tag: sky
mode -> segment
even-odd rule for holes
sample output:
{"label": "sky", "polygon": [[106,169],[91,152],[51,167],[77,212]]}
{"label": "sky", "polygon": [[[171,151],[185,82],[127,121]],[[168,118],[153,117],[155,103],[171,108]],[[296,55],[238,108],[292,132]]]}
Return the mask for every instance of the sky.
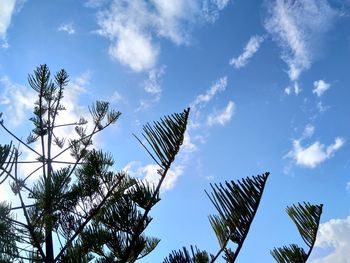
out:
{"label": "sky", "polygon": [[[63,68],[69,73],[71,82],[65,93],[65,104],[67,109],[62,118],[70,122],[86,114],[89,106],[96,100],[109,101],[112,107],[123,112],[117,124],[97,137],[96,146],[112,153],[114,157],[116,170],[124,169],[134,176],[153,182],[157,181],[155,164],[131,134],[141,135],[143,125],[164,116],[191,107],[190,119],[183,146],[162,188],[162,200],[152,212],[153,220],[148,232],[162,240],[154,252],[141,262],[159,262],[173,250],[192,245],[215,254],[218,250],[218,244],[208,221],[208,215],[216,212],[203,191],[210,188],[210,184],[270,172],[270,176],[257,214],[237,262],[274,262],[269,250],[275,247],[296,243],[305,247],[294,226],[285,212],[285,208],[294,203],[306,201],[324,205],[317,241],[309,262],[315,263],[350,262],[350,110],[349,106],[350,90],[350,0],[268,0],[263,1],[223,0],[35,0],[0,0],[0,108],[6,125],[20,136],[25,136],[31,128],[29,119],[36,96],[27,83],[27,77],[38,65],[46,63],[54,73]],[[10,193],[4,184],[0,189],[0,200],[12,200]],[[1,130],[0,144],[8,142],[9,137]]]}

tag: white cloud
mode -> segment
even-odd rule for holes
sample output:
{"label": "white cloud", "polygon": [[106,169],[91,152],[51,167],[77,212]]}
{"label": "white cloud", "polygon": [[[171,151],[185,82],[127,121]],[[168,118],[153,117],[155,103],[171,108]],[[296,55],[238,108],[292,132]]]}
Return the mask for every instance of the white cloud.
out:
{"label": "white cloud", "polygon": [[208,116],[207,120],[207,124],[210,126],[216,125],[218,124],[223,126],[224,125],[231,120],[232,117],[234,113],[235,107],[235,105],[233,101],[229,101],[228,105],[223,110],[212,114]]}
{"label": "white cloud", "polygon": [[346,185],[346,187],[345,187],[347,191],[349,191],[350,193],[350,182],[347,182]]}
{"label": "white cloud", "polygon": [[149,71],[148,78],[143,82],[145,92],[152,97],[145,99],[145,98],[140,100],[139,105],[139,106],[136,110],[136,112],[145,110],[151,107],[159,101],[161,97],[162,90],[161,86],[162,76],[164,75],[165,71],[165,66],[163,66],[159,68],[155,68]]}
{"label": "white cloud", "polygon": [[[0,105],[6,105],[6,113],[4,117],[8,119],[5,119],[10,122],[11,125],[16,126],[20,125],[25,118],[27,113],[28,113],[33,109],[34,103],[37,98],[36,93],[30,88],[14,83],[7,77],[2,77],[0,80],[0,84],[5,87],[3,92],[0,96]],[[8,118],[5,116],[11,116]]]}
{"label": "white cloud", "polygon": [[[160,51],[160,44],[156,41],[160,38],[167,39],[178,45],[189,43],[190,36],[190,28],[203,14],[199,0],[184,0],[172,1],[154,0],[150,1],[142,0],[113,0],[109,7],[98,13],[98,22],[100,29],[96,32],[110,40],[109,52],[110,56],[135,71],[151,70],[156,64]],[[215,5],[217,10],[221,10],[227,5],[226,0],[216,1],[211,0]],[[104,4],[100,1],[88,1],[89,6],[101,7]]]}
{"label": "white cloud", "polygon": [[144,88],[146,92],[155,95],[160,94],[162,91],[160,83],[162,77],[165,72],[165,68],[164,66],[158,69],[153,69],[149,72],[148,77],[144,84]]}
{"label": "white cloud", "polygon": [[313,263],[331,263],[335,262],[344,263],[349,262],[350,254],[350,238],[349,240],[350,232],[350,215],[346,219],[332,219],[324,223],[320,224],[315,246],[312,256],[319,251],[325,250],[332,251],[325,256],[323,256],[315,259],[310,262]]}
{"label": "white cloud", "polygon": [[190,153],[196,151],[197,148],[195,144],[193,144],[191,140],[192,140],[190,135],[188,131],[188,130],[185,132],[183,144],[181,147],[181,151],[185,152],[186,153]]}
{"label": "white cloud", "polygon": [[250,38],[244,49],[243,53],[236,58],[232,58],[229,63],[231,65],[235,67],[236,68],[240,68],[245,66],[248,62],[251,57],[257,52],[260,47],[261,44],[264,40],[265,39],[261,36],[259,36],[255,35]]}
{"label": "white cloud", "polygon": [[293,140],[293,146],[292,150],[288,153],[286,157],[292,158],[297,165],[309,168],[314,168],[326,160],[332,158],[335,152],[341,148],[345,142],[344,138],[336,137],[334,143],[326,147],[326,146],[318,141],[304,148],[301,144],[301,140]]}
{"label": "white cloud", "polygon": [[209,22],[213,23],[219,18],[219,14],[223,9],[227,7],[227,5],[232,1],[228,0],[204,0],[202,3],[202,12],[205,20]]}
{"label": "white cloud", "polygon": [[158,36],[166,37],[179,44],[184,42],[184,36],[178,29],[181,17],[186,6],[185,1],[163,2],[165,1],[152,1],[152,6],[147,2],[143,0],[133,0],[131,1],[113,1],[109,9],[99,13],[98,19],[98,23],[100,27],[99,34],[108,38],[111,42],[109,49],[109,54],[114,58],[118,60],[123,64],[129,66],[132,70],[137,71],[149,70],[154,67],[159,53],[159,45],[153,42],[153,37]]}
{"label": "white cloud", "polygon": [[191,109],[191,118],[189,122],[189,128],[198,128],[200,125],[199,120],[201,115],[201,111],[200,110],[217,95],[217,93],[225,91],[226,88],[228,83],[228,79],[227,76],[223,76],[225,77],[222,77],[212,84],[210,88],[203,94],[198,95],[189,105]]}
{"label": "white cloud", "polygon": [[108,0],[87,0],[87,2],[85,4],[86,7],[93,8],[98,8],[102,6],[108,2],[106,1],[110,1]]}
{"label": "white cloud", "polygon": [[313,137],[311,136],[313,135],[315,131],[315,127],[313,125],[309,124],[307,124],[304,130],[302,137],[302,139]]}
{"label": "white cloud", "polygon": [[295,81],[292,87],[290,84],[289,86],[284,89],[286,90],[284,90],[287,95],[290,95],[293,91],[295,95],[297,95],[301,92],[301,88],[299,86],[298,82]]}
{"label": "white cloud", "polygon": [[0,39],[4,42],[0,45],[4,48],[8,48],[8,44],[6,38],[6,34],[7,30],[10,25],[12,16],[15,10],[16,0],[1,0],[0,3],[0,11],[1,9],[0,16]]}
{"label": "white cloud", "polygon": [[212,100],[217,93],[225,90],[227,86],[228,80],[227,76],[226,76],[219,79],[207,90],[205,94],[201,94],[196,97],[196,98],[190,105],[191,108],[195,108],[204,106],[207,103]]}
{"label": "white cloud", "polygon": [[319,80],[314,82],[314,88],[313,93],[314,93],[319,97],[327,90],[330,88],[330,84],[326,82],[323,80]]}
{"label": "white cloud", "polygon": [[123,100],[123,96],[117,91],[115,91],[110,98],[110,102],[115,103],[117,103]]}
{"label": "white cloud", "polygon": [[265,22],[265,27],[282,49],[282,53],[281,57],[289,67],[288,72],[289,78],[293,81],[297,80],[302,72],[309,69],[316,54],[315,47],[315,43],[320,41],[320,37],[329,29],[337,12],[328,4],[327,0],[275,0],[270,2],[269,15]]}
{"label": "white cloud", "polygon": [[[158,172],[159,166],[156,164],[149,164],[144,166],[140,166],[140,163],[134,161],[129,163],[125,166],[123,170],[126,171],[135,177],[141,178],[147,182],[156,186],[159,182],[160,176]],[[175,185],[179,177],[183,174],[184,170],[184,166],[180,165],[174,165],[168,172],[163,182],[161,189],[162,192],[168,191],[172,189]]]}
{"label": "white cloud", "polygon": [[57,30],[63,32],[65,32],[69,34],[74,34],[75,32],[75,31],[74,27],[72,23],[64,23],[60,25]]}
{"label": "white cloud", "polygon": [[316,108],[317,106],[317,108],[321,113],[326,111],[331,107],[327,105],[326,106],[324,105],[323,104],[322,102],[318,102]]}

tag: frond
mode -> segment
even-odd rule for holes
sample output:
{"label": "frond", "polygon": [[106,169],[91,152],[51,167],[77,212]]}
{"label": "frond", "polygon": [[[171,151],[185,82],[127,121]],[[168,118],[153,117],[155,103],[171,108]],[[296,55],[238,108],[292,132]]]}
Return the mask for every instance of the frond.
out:
{"label": "frond", "polygon": [[287,212],[289,216],[296,225],[301,236],[308,247],[312,247],[316,239],[316,237],[323,205],[322,204],[318,205],[312,205],[309,203],[304,202],[304,204],[293,205],[287,208]]}
{"label": "frond", "polygon": [[18,252],[16,242],[18,239],[15,232],[14,228],[11,222],[12,217],[11,213],[11,209],[9,205],[4,202],[0,202],[0,260],[5,260],[2,262],[13,262],[10,260],[17,255],[18,255]]}
{"label": "frond", "polygon": [[138,257],[138,259],[140,259],[146,256],[152,252],[156,247],[159,244],[160,240],[160,239],[153,237],[145,237],[145,243],[142,251]]}
{"label": "frond", "polygon": [[[8,144],[2,145],[0,145],[0,184],[5,181],[12,169],[13,165],[13,163],[11,163],[13,160],[15,154],[15,150],[13,150],[12,145],[12,143]],[[4,178],[1,177],[5,174]]]}
{"label": "frond", "polygon": [[289,262],[296,262],[301,263],[306,262],[311,253],[312,250],[315,243],[318,229],[323,206],[322,204],[318,205],[311,205],[310,203],[304,202],[303,204],[293,205],[291,207],[287,207],[286,211],[296,226],[302,238],[308,247],[308,254],[301,248],[294,244],[289,246],[290,247],[285,246],[281,248],[274,249],[271,253],[275,260],[280,263]]}
{"label": "frond", "polygon": [[171,164],[174,160],[176,155],[179,151],[181,145],[182,145],[189,115],[190,108],[186,108],[182,113],[178,113],[166,116],[159,121],[153,123],[153,126],[146,124],[143,128],[144,133],[142,134],[144,138],[147,142],[150,147],[150,149],[145,146],[143,142],[139,138],[134,135],[150,155],[155,162],[163,169],[169,168]]}
{"label": "frond", "polygon": [[[219,217],[209,217],[214,230],[216,229],[218,233],[229,231],[230,240],[240,245],[243,242],[258,208],[269,173],[265,173],[256,177],[243,179],[237,183],[233,181],[224,183],[226,185],[218,184],[211,185],[213,191],[210,195],[206,192],[209,198],[219,213]],[[224,231],[226,226],[226,231]]]}
{"label": "frond", "polygon": [[249,178],[243,179],[237,183],[233,181],[217,185],[218,184],[211,185],[212,193],[205,192],[215,207],[219,214],[210,216],[209,217],[210,222],[219,242],[221,250],[222,252],[226,247],[228,242],[231,241],[238,245],[236,250],[232,257],[232,263],[238,254],[249,231],[250,227],[258,208],[269,173],[267,173]]}
{"label": "frond", "polygon": [[156,193],[156,197],[153,201],[153,197],[155,193],[155,187],[152,185],[144,181],[140,180],[136,180],[134,186],[129,189],[129,196],[130,194],[132,200],[141,208],[146,209],[149,204],[150,206],[150,202],[152,202],[152,206],[156,204],[160,200],[159,193]]}
{"label": "frond", "polygon": [[278,263],[299,263],[306,262],[307,258],[307,254],[305,253],[304,249],[295,244],[291,244],[290,246],[284,246],[280,248],[274,248],[271,252],[271,254]]}
{"label": "frond", "polygon": [[36,92],[41,93],[43,92],[42,88],[48,86],[50,82],[50,71],[47,65],[43,64],[45,65],[41,65],[34,71],[34,75],[28,75],[28,81],[30,85]]}
{"label": "frond", "polygon": [[206,251],[202,251],[200,250],[196,247],[191,246],[190,252],[185,246],[182,250],[174,251],[172,251],[167,258],[164,259],[163,263],[208,263],[209,261],[209,256],[207,252]]}

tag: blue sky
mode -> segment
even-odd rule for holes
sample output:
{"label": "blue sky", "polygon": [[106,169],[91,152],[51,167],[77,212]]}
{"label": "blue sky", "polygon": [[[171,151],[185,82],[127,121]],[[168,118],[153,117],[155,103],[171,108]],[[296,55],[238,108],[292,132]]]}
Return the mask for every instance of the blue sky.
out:
{"label": "blue sky", "polygon": [[[267,171],[271,173],[260,207],[238,262],[273,262],[268,250],[294,242],[303,243],[285,212],[285,206],[302,201],[325,204],[318,240],[310,262],[350,262],[350,163],[349,152],[350,126],[349,122],[350,74],[350,0],[267,0],[263,1],[197,0],[164,1],[160,0],[35,0],[0,0],[0,111],[4,112],[5,123],[23,137],[29,130],[29,119],[35,96],[28,86],[26,78],[39,64],[47,63],[54,73],[63,67],[70,74],[71,84],[67,90],[65,120],[74,120],[85,114],[88,106],[95,100],[106,100],[123,113],[119,122],[96,139],[96,145],[113,153],[117,169],[126,169],[132,174],[152,182],[156,181],[155,166],[131,134],[141,134],[142,124],[190,106],[192,111],[184,145],[162,190],[162,200],[153,212],[154,220],[148,232],[162,239],[160,246],[143,262],[160,262],[171,250],[194,244],[213,253],[217,251],[218,245],[207,218],[214,211],[204,192],[211,183],[235,180]],[[9,199],[9,191],[1,186],[0,199]],[[1,132],[1,143],[5,143],[8,138]]]}

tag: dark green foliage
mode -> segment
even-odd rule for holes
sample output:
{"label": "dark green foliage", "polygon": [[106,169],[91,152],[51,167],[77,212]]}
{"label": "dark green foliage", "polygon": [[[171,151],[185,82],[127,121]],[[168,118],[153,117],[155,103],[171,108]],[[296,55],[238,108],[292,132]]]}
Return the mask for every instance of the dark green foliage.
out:
{"label": "dark green foliage", "polygon": [[[74,123],[58,123],[59,113],[65,109],[62,103],[64,91],[69,81],[67,73],[63,70],[59,71],[52,80],[50,71],[46,65],[42,65],[28,78],[29,84],[38,95],[31,121],[34,127],[25,142],[8,130],[1,119],[0,126],[16,139],[20,146],[25,147],[36,155],[35,161],[30,162],[38,166],[24,175],[18,173],[18,167],[23,163],[20,159],[20,149],[10,145],[0,146],[0,182],[9,181],[12,190],[19,200],[21,207],[11,208],[9,204],[0,203],[0,262],[20,262],[24,260],[46,262],[133,262],[149,254],[156,247],[160,240],[156,238],[147,236],[144,232],[152,219],[149,214],[152,207],[160,200],[159,193],[163,181],[182,144],[187,123],[189,108],[180,113],[167,116],[152,125],[148,124],[144,127],[144,135],[151,148],[146,150],[159,165],[159,183],[154,186],[132,178],[124,172],[115,172],[111,169],[114,163],[111,155],[93,148],[93,136],[117,121],[121,112],[109,109],[109,103],[99,101],[89,108],[93,126],[88,129],[86,120],[82,118]],[[63,127],[72,127],[76,134],[75,139],[59,138],[56,130]],[[70,152],[73,159],[65,160],[58,159],[66,152]],[[24,220],[20,221],[15,220],[13,215],[20,210]],[[26,181],[35,174],[39,174],[39,178],[33,184]],[[34,142],[40,146],[40,150],[31,146]],[[53,147],[59,150],[58,154],[53,155]]]}
{"label": "dark green foliage", "polygon": [[172,253],[162,262],[165,263],[205,263],[209,262],[209,256],[207,252],[199,250],[197,247],[195,248],[191,245],[190,250],[190,251],[185,247],[184,246],[182,250],[176,251],[172,251]]}
{"label": "dark green foliage", "polygon": [[[2,184],[7,178],[12,170],[14,163],[10,161],[12,161],[14,155],[14,151],[12,149],[12,142],[11,144],[2,146],[1,144],[0,147],[0,184]],[[0,122],[2,126],[2,121],[0,121]],[[1,119],[1,115],[0,113],[0,117]]]}
{"label": "dark green foliage", "polygon": [[163,119],[154,123],[153,128],[149,123],[143,127],[144,132],[143,137],[145,138],[152,150],[150,150],[136,137],[139,141],[144,147],[156,163],[163,169],[169,168],[179,150],[184,138],[183,134],[184,134],[187,124],[188,117],[190,108],[188,108],[182,113],[164,117]]}
{"label": "dark green foliage", "polygon": [[[216,235],[221,249],[215,255],[211,255],[209,260],[202,262],[214,262],[222,253],[224,259],[228,262],[234,262],[239,254],[259,206],[261,199],[269,173],[251,177],[248,177],[236,183],[233,181],[222,184],[215,184],[211,185],[212,191],[211,193],[206,192],[209,198],[218,212],[218,215],[210,215],[209,220]],[[194,262],[192,260],[188,261],[186,255],[186,250],[175,252],[166,259],[165,262],[179,262],[178,259],[181,258],[187,259],[183,262]],[[230,241],[236,244],[236,248],[233,252],[228,246]]]}
{"label": "dark green foliage", "polygon": [[[151,185],[141,180],[133,178],[123,171],[115,172],[112,168],[114,162],[111,155],[93,147],[93,137],[117,121],[121,113],[110,109],[109,103],[99,101],[89,108],[92,127],[87,127],[88,122],[83,117],[73,123],[59,123],[59,113],[66,109],[62,103],[65,88],[69,82],[68,74],[62,69],[52,78],[49,68],[45,65],[40,65],[28,79],[29,85],[39,95],[34,107],[33,116],[30,120],[34,126],[25,142],[5,127],[0,112],[0,126],[14,138],[19,146],[15,148],[12,143],[0,147],[0,183],[8,182],[20,205],[16,208],[7,203],[0,203],[0,263],[18,262],[73,263],[101,262],[105,263],[116,262],[123,263],[136,261],[146,256],[154,250],[160,241],[157,237],[148,236],[145,231],[151,222],[150,210],[160,201],[160,189],[183,142],[189,115],[189,108],[180,113],[167,116],[152,124],[146,124],[143,128],[142,141],[135,136],[158,166],[159,179],[157,184]],[[259,206],[269,173],[246,178],[236,182],[232,181],[221,184],[211,184],[211,193],[205,192],[219,214],[209,216],[210,223],[217,237],[220,246],[217,254],[210,254],[193,247],[172,252],[163,263],[207,263],[222,258],[227,262],[235,262],[249,231]],[[296,245],[274,249],[271,253],[278,262],[306,262],[314,245],[323,205],[312,205],[305,203],[288,207],[287,212],[295,224],[309,249],[308,253]],[[19,172],[19,166],[27,164],[21,160],[21,147],[25,147],[36,156],[29,163],[36,167],[27,170],[25,175]],[[62,138],[56,130],[71,127],[75,134],[74,138]],[[61,160],[65,152],[70,153],[72,158]],[[33,181],[27,181],[35,174],[39,177]],[[53,154],[54,147],[59,153]]]}
{"label": "dark green foliage", "polygon": [[304,250],[304,249],[295,244],[289,246],[284,246],[280,248],[275,248],[270,252],[277,262],[282,263],[302,263],[306,262],[310,255],[316,240],[317,232],[319,225],[323,205],[312,205],[309,203],[304,202],[303,204],[293,205],[287,208],[286,210],[289,216],[297,227],[300,234],[309,249],[307,253]]}
{"label": "dark green foliage", "polygon": [[11,213],[11,209],[9,205],[3,202],[0,202],[0,262],[11,262],[15,257],[18,253],[16,242],[19,239],[13,234],[15,229],[12,223],[13,217]]}

